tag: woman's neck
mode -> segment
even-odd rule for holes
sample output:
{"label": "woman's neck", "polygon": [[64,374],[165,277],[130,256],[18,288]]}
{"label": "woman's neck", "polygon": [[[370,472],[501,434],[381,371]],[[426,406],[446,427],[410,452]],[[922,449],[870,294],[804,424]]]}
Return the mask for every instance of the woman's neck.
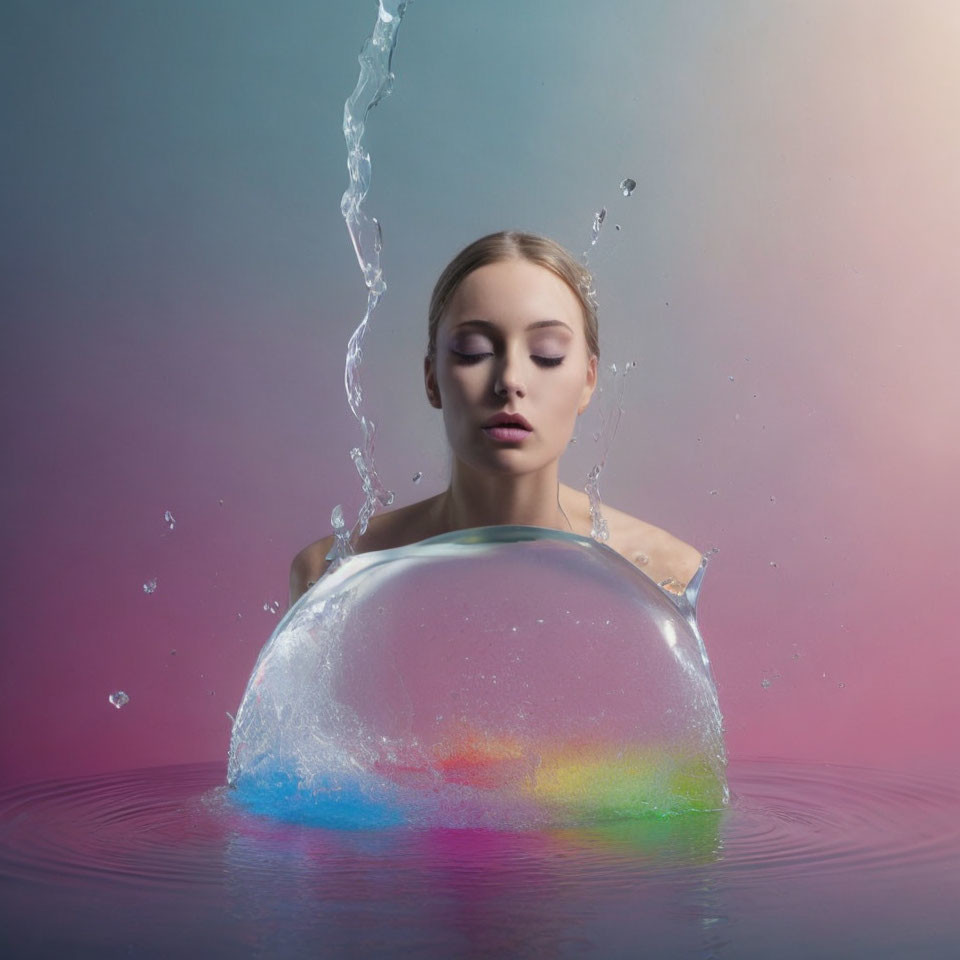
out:
{"label": "woman's neck", "polygon": [[513,524],[536,526],[568,531],[573,529],[559,503],[559,485],[556,462],[541,471],[522,475],[478,473],[455,459],[450,486],[438,499],[439,522],[444,529],[449,531],[481,526]]}

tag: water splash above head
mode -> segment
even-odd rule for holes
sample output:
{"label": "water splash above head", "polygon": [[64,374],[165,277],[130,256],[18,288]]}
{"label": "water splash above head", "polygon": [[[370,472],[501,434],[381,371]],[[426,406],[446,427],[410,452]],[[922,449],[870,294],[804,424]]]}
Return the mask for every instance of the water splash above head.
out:
{"label": "water splash above head", "polygon": [[[630,370],[636,367],[636,361],[629,361],[619,371],[615,363],[601,370],[597,391],[600,408],[600,426],[594,435],[594,441],[599,444],[597,460],[588,474],[584,489],[588,496],[591,519],[591,538],[605,543],[609,538],[608,524],[602,513],[599,481],[623,412],[623,400],[626,376]],[[598,306],[597,292],[589,262],[591,250],[596,247],[607,215],[607,208],[603,206],[593,216],[590,245],[582,254],[581,261],[588,271],[589,285],[583,292],[596,310]],[[619,183],[619,191],[626,197],[631,195],[637,186],[636,181],[626,177]],[[621,230],[618,223],[615,229]]]}
{"label": "water splash above head", "polygon": [[360,373],[363,343],[371,317],[387,288],[381,262],[383,241],[380,221],[364,212],[363,203],[369,189],[372,169],[370,155],[362,145],[368,113],[390,94],[395,77],[391,68],[400,23],[410,0],[380,0],[377,19],[371,34],[363,43],[359,56],[360,72],[356,86],[344,105],[343,128],[347,151],[348,187],[341,198],[341,209],[368,292],[365,314],[349,340],[345,364],[344,383],[350,409],[360,424],[364,443],[350,452],[360,478],[365,499],[355,525],[348,529],[339,504],[334,511],[335,544],[329,559],[334,567],[353,552],[354,537],[363,534],[378,504],[388,506],[394,501],[394,493],[385,488],[375,467],[374,458],[375,423],[364,415]]}

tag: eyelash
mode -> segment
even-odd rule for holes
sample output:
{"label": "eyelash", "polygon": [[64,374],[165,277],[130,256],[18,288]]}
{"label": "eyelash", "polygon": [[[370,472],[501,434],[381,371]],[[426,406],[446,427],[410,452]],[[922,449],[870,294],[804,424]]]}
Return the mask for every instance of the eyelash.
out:
{"label": "eyelash", "polygon": [[[493,355],[492,353],[467,354],[456,351],[451,351],[460,363],[471,365]],[[540,366],[549,368],[558,366],[563,362],[564,357],[555,358],[532,355],[531,359]]]}

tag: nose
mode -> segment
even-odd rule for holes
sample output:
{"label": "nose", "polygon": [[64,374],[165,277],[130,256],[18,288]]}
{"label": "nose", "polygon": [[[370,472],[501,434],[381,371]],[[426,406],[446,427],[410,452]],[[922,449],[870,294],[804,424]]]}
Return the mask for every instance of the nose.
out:
{"label": "nose", "polygon": [[506,356],[498,368],[494,385],[494,391],[499,398],[507,398],[514,396],[521,398],[525,396],[526,390],[518,360],[511,360],[510,356]]}

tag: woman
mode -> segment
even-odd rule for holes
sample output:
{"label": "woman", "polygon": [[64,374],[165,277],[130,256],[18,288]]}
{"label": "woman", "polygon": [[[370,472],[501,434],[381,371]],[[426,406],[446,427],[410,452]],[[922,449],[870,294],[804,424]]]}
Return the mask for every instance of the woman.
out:
{"label": "woman", "polygon": [[[356,553],[398,547],[455,530],[501,524],[535,525],[590,536],[591,520],[588,495],[558,482],[558,463],[596,387],[599,349],[596,310],[589,293],[590,275],[565,249],[545,237],[512,231],[484,236],[461,251],[441,274],[431,297],[424,375],[427,398],[441,412],[454,459],[449,487],[437,496],[374,516],[355,546]],[[609,529],[608,545],[675,593],[682,589],[700,566],[701,552],[656,526],[604,505],[602,510]],[[333,534],[301,550],[291,563],[290,604],[323,574],[334,539]]]}

